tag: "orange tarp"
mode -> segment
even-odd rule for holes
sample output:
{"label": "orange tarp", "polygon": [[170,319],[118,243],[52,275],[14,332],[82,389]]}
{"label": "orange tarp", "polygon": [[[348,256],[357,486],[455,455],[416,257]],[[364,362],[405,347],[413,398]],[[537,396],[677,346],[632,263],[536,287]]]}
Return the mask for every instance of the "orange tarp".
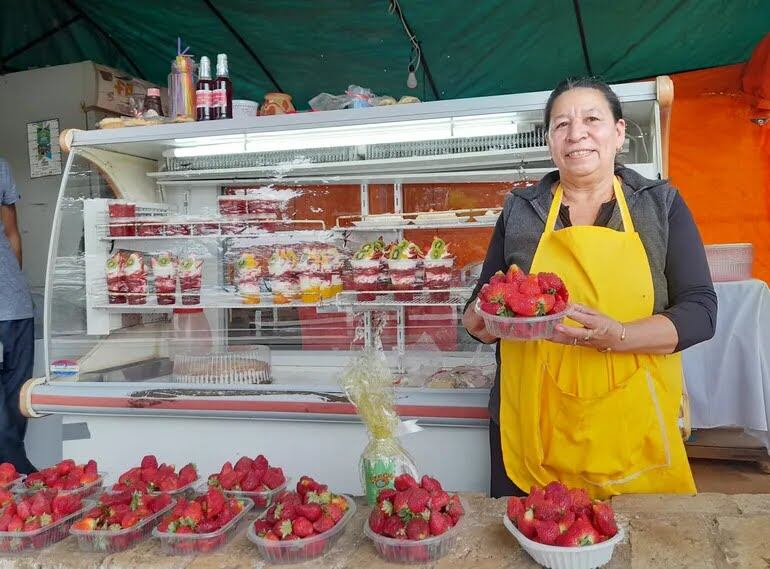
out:
{"label": "orange tarp", "polygon": [[669,178],[680,189],[694,216],[706,244],[748,242],[754,245],[753,276],[770,282],[770,124],[759,126],[749,119],[770,115],[769,111],[762,111],[752,107],[751,100],[741,92],[741,79],[745,64],[728,66],[672,75],[675,87],[671,127]]}

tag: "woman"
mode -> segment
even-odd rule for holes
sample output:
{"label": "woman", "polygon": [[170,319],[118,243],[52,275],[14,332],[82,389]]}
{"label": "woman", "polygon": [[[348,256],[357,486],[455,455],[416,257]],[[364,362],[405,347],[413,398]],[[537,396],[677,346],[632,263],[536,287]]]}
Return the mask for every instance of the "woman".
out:
{"label": "woman", "polygon": [[545,111],[547,142],[557,170],[545,176],[536,187],[510,193],[493,234],[477,289],[462,318],[468,332],[484,343],[496,342],[473,309],[476,293],[492,274],[515,263],[527,272],[553,272],[562,277],[570,293],[571,313],[550,341],[498,342],[498,376],[490,399],[491,496],[520,495],[534,484],[544,485],[556,479],[570,486],[586,488],[595,499],[617,494],[647,492],[694,493],[695,486],[677,426],[682,389],[681,350],[713,337],[718,307],[701,239],[688,209],[677,190],[665,181],[646,179],[634,171],[615,164],[615,158],[625,139],[625,126],[619,100],[608,85],[594,79],[565,80],[550,94]]}

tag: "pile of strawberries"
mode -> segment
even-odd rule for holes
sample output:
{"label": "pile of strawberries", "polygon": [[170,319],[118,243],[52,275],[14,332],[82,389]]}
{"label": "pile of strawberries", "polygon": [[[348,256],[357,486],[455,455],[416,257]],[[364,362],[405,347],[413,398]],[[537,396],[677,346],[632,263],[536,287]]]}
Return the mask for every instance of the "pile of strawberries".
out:
{"label": "pile of strawberries", "polygon": [[408,473],[397,476],[394,482],[395,489],[384,489],[379,492],[376,505],[369,516],[369,527],[373,532],[393,539],[418,541],[443,534],[456,525],[459,520],[464,514],[464,509],[457,495],[449,495],[437,480],[424,474],[419,484]]}
{"label": "pile of strawberries", "polygon": [[4,508],[0,517],[0,532],[36,532],[37,535],[13,537],[0,537],[0,551],[3,552],[42,548],[67,536],[67,528],[66,524],[47,532],[39,531],[78,511],[83,507],[81,497],[76,494],[62,494],[54,490],[41,490],[25,497],[16,496],[15,500],[8,491],[2,490],[0,494],[0,505]]}
{"label": "pile of strawberries", "polygon": [[534,485],[526,498],[510,497],[507,506],[507,516],[526,537],[543,544],[567,547],[579,547],[600,543],[617,534],[618,529],[614,513],[609,503],[598,501],[592,501],[584,489],[576,488],[570,489],[558,482],[551,482],[544,489]]}
{"label": "pile of strawberries", "polygon": [[[67,492],[75,491],[82,487],[91,485],[100,479],[96,461],[90,459],[86,465],[78,465],[73,459],[66,459],[53,466],[28,475],[24,481],[25,487],[30,490],[52,489]],[[94,484],[94,492],[99,489]]]}
{"label": "pile of strawberries", "polygon": [[5,462],[0,464],[0,487],[6,487],[19,478],[19,474],[15,467],[12,463]]}
{"label": "pile of strawberries", "polygon": [[[244,502],[234,498],[227,498],[217,488],[209,488],[206,493],[191,500],[179,498],[172,511],[162,520],[157,529],[160,533],[174,534],[180,536],[194,534],[208,534],[216,532],[224,527],[243,511],[245,507]],[[221,534],[202,539],[190,540],[180,540],[174,544],[174,548],[180,553],[205,552],[212,551],[226,542],[228,537],[226,531]]]}
{"label": "pile of strawberries", "polygon": [[254,493],[249,495],[255,502],[255,507],[261,508],[267,505],[266,497],[258,494],[270,492],[285,485],[286,478],[281,467],[271,467],[267,458],[260,454],[256,458],[242,457],[237,461],[234,467],[229,461],[224,464],[219,473],[210,475],[208,479],[208,486],[219,488],[225,491],[234,491]]}
{"label": "pile of strawberries", "polygon": [[[102,494],[96,507],[86,512],[84,516],[71,527],[76,530],[89,532],[94,531],[119,532],[135,526],[144,520],[160,512],[172,503],[172,498],[167,494],[152,495],[126,491],[112,494],[108,493]],[[112,536],[109,545],[105,542],[100,542],[104,549],[117,550],[123,549],[144,538],[141,533],[127,532],[122,535]]]}
{"label": "pile of strawberries", "polygon": [[562,312],[566,309],[569,296],[567,289],[560,277],[553,273],[542,272],[528,275],[515,264],[510,266],[506,273],[499,271],[491,277],[489,283],[483,285],[479,293],[479,307],[482,311],[496,316],[519,317],[526,317],[543,316]]}
{"label": "pile of strawberries", "polygon": [[112,492],[137,492],[141,493],[168,492],[173,492],[194,482],[198,479],[196,467],[192,463],[186,464],[177,475],[174,465],[158,464],[157,458],[153,455],[146,455],[141,461],[140,466],[132,468],[120,475],[118,482],[112,488]]}

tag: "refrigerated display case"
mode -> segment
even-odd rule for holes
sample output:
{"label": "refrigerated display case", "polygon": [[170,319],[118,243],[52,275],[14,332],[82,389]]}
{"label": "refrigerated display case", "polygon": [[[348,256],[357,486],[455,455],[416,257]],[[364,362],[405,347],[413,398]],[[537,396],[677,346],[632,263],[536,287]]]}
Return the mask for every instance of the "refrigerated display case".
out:
{"label": "refrigerated display case", "polygon": [[[548,92],[399,106],[70,133],[63,142],[70,150],[60,191],[50,247],[46,288],[45,340],[47,372],[25,391],[31,414],[63,413],[73,440],[65,442],[66,456],[98,455],[110,471],[121,472],[135,457],[108,456],[118,437],[122,450],[186,456],[199,449],[199,466],[213,468],[233,453],[261,451],[296,474],[312,472],[346,493],[359,489],[355,467],[365,434],[338,381],[353,353],[365,346],[381,345],[393,374],[400,416],[418,419],[424,430],[403,440],[423,471],[434,472],[456,488],[484,490],[487,484],[487,403],[495,371],[494,348],[476,343],[461,327],[462,310],[478,277],[489,238],[508,193],[532,184],[552,167],[545,141],[542,115]],[[620,160],[649,177],[664,175],[665,78],[615,87],[629,125]],[[452,262],[375,263],[375,286],[363,291],[351,260],[364,244],[380,239],[386,244],[409,241],[425,251],[437,236],[449,244]],[[316,458],[322,445],[350,469],[335,468]],[[441,459],[448,444],[464,464]],[[394,278],[408,264],[408,280]]]}

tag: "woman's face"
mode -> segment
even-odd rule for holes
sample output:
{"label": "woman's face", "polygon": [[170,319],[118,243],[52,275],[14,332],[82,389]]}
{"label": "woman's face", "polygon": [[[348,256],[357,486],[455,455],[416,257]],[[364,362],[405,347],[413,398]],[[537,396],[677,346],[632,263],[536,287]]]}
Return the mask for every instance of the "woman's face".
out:
{"label": "woman's face", "polygon": [[553,160],[559,170],[562,177],[577,178],[611,175],[614,169],[614,161],[617,149],[621,147],[625,136],[625,123],[622,119],[616,122],[613,117],[609,104],[600,91],[588,88],[575,88],[560,95],[553,103],[547,140]]}

